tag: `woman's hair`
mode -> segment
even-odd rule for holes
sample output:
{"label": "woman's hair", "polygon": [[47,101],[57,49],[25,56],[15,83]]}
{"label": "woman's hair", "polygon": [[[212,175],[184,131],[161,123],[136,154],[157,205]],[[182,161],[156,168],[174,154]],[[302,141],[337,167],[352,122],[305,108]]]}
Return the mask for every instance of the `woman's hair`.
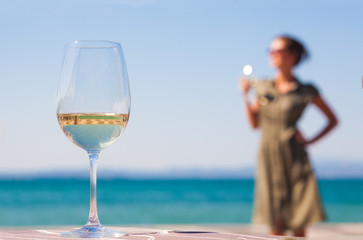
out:
{"label": "woman's hair", "polygon": [[298,40],[297,39],[287,35],[282,35],[277,37],[277,38],[282,40],[285,42],[287,50],[296,55],[295,66],[299,64],[302,61],[307,59],[309,55],[306,49],[302,43]]}

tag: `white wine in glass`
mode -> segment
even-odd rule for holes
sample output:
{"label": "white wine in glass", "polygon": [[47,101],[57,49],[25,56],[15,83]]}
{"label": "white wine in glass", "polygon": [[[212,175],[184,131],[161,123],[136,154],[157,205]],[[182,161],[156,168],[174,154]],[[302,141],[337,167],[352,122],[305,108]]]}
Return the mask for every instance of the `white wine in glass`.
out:
{"label": "white wine in glass", "polygon": [[97,210],[97,162],[100,151],[114,143],[125,129],[129,119],[130,107],[131,103],[127,71],[125,62],[120,43],[108,41],[74,41],[66,44],[63,64],[58,84],[56,100],[57,102],[57,115],[59,124],[62,130],[69,140],[87,152],[90,160],[90,210],[87,224],[81,228],[73,231],[62,233],[63,236],[77,238],[99,238],[124,236],[126,233],[109,229],[101,225],[99,220]]}

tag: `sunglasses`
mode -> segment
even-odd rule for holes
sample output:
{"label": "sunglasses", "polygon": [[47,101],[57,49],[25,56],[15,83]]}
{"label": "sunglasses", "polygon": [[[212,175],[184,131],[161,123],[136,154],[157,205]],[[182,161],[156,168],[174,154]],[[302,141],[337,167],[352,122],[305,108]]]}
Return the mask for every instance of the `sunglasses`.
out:
{"label": "sunglasses", "polygon": [[280,55],[284,53],[285,52],[287,52],[287,49],[283,48],[282,49],[278,49],[274,50],[271,49],[268,51],[270,55],[276,55],[276,54]]}

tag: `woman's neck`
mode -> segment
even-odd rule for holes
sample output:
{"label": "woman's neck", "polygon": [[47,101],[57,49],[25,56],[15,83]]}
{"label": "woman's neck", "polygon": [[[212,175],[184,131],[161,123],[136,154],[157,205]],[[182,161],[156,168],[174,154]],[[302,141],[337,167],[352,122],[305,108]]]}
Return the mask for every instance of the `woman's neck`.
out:
{"label": "woman's neck", "polygon": [[291,70],[284,71],[280,69],[276,75],[275,79],[276,83],[281,84],[287,84],[295,81],[295,78]]}
{"label": "woman's neck", "polygon": [[297,81],[292,72],[293,71],[285,71],[285,72],[280,70],[276,75],[275,78],[275,85],[277,89],[280,93],[285,93],[289,92],[295,87],[294,85],[296,81]]}

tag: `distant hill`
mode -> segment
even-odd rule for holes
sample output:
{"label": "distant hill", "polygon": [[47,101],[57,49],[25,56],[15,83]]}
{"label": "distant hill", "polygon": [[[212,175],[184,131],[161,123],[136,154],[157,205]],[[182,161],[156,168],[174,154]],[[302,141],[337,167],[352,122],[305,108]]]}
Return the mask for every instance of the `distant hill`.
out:
{"label": "distant hill", "polygon": [[318,177],[321,178],[363,178],[363,159],[361,160],[330,160],[322,159],[324,160],[320,160],[314,161],[314,168]]}
{"label": "distant hill", "polygon": [[[116,178],[135,179],[250,179],[254,178],[255,170],[255,166],[249,166],[232,169],[216,169],[218,168],[210,169],[186,168],[181,169],[177,168],[164,171],[155,172],[139,171],[104,170],[100,170],[98,174],[99,178],[106,179]],[[344,161],[340,160],[318,160],[313,162],[313,166],[315,170],[316,174],[319,179],[346,178],[359,178],[363,179],[363,161],[353,160],[348,160]],[[27,173],[0,173],[0,179],[29,179],[46,178],[89,179],[89,169],[83,169],[81,170],[63,170]]]}

